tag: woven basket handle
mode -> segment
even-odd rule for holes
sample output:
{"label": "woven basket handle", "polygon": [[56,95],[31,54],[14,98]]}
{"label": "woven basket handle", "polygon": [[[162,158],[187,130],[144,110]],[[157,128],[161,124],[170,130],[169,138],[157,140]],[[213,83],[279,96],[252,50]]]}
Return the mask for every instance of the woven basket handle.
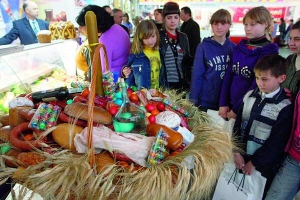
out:
{"label": "woven basket handle", "polygon": [[[94,101],[96,93],[95,91],[96,85],[96,81],[100,81],[102,82],[102,72],[101,59],[100,52],[102,52],[105,60],[105,67],[106,71],[109,70],[108,63],[107,54],[105,46],[103,44],[99,43],[96,47],[94,52],[92,65],[92,69],[91,80],[89,97],[88,104],[88,117],[89,115],[88,122],[87,130],[88,132],[88,139],[89,161],[91,166],[94,166],[95,162],[95,159],[94,150],[92,138],[93,126],[93,115]],[[100,67],[101,77],[101,78],[97,78],[97,74],[99,70]],[[100,63],[100,66],[98,66],[98,63]]]}

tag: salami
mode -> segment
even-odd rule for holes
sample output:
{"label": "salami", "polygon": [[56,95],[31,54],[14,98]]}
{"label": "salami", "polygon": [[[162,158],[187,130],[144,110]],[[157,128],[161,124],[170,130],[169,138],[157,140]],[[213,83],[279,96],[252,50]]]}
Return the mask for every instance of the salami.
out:
{"label": "salami", "polygon": [[33,147],[40,148],[41,146],[41,142],[45,142],[46,140],[46,138],[44,138],[37,140],[25,141],[22,136],[22,132],[23,133],[26,131],[30,131],[35,132],[38,136],[39,137],[41,133],[42,132],[36,132],[36,130],[37,129],[30,128],[28,127],[29,123],[30,122],[23,122],[17,126],[11,131],[9,140],[12,145],[18,149],[22,150],[23,151],[30,151]]}

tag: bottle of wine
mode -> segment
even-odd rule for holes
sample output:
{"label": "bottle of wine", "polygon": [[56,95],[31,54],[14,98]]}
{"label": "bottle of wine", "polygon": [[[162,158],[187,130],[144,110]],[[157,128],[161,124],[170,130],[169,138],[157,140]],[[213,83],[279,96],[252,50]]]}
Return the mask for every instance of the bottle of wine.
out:
{"label": "bottle of wine", "polygon": [[34,103],[37,103],[43,101],[43,102],[47,102],[59,100],[63,100],[67,98],[69,95],[69,91],[67,87],[60,87],[58,88],[57,88],[49,90],[40,91],[32,93],[32,99]]}

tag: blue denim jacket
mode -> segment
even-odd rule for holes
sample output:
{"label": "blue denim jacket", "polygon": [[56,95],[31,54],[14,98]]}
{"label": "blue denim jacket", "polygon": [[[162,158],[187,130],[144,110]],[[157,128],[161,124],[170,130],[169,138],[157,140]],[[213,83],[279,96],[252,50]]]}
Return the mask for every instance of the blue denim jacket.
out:
{"label": "blue denim jacket", "polygon": [[[138,54],[130,54],[129,59],[128,57],[127,67],[131,67],[132,71],[132,72],[126,80],[125,78],[125,80],[129,87],[133,85],[138,87],[138,89],[145,88],[149,89],[150,87],[151,89],[151,68],[150,61],[146,55],[142,52]],[[162,87],[166,87],[167,82],[166,81],[166,73],[165,68],[163,62],[162,63],[162,64],[159,76],[159,86]]]}

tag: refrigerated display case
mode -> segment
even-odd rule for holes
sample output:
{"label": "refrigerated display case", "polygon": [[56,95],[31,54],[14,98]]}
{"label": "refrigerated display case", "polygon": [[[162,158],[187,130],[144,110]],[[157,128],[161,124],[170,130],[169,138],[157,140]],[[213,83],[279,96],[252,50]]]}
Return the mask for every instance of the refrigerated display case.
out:
{"label": "refrigerated display case", "polygon": [[75,57],[78,50],[79,46],[76,40],[56,40],[51,43],[42,44],[25,45],[23,49],[17,48],[13,52],[6,49],[10,48],[0,48],[0,114],[8,111],[8,101],[19,94],[50,89],[63,86],[69,86],[71,82],[77,80]]}

